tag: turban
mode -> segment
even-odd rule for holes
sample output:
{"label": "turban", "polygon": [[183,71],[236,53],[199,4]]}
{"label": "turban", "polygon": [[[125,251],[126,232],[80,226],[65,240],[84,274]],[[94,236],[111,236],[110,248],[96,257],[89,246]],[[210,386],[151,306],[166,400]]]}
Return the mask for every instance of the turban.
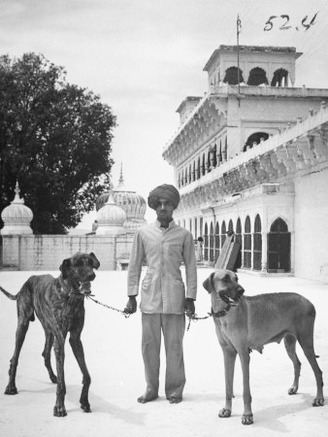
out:
{"label": "turban", "polygon": [[149,194],[148,199],[148,203],[149,207],[155,210],[157,210],[156,209],[158,205],[159,199],[165,199],[169,201],[173,204],[174,208],[175,209],[178,205],[180,200],[180,196],[178,190],[172,185],[167,184],[163,184],[153,189]]}

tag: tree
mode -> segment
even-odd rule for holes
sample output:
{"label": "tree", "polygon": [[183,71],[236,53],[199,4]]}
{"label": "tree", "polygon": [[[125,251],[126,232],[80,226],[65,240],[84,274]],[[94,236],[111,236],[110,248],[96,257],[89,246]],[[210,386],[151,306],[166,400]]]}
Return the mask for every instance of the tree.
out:
{"label": "tree", "polygon": [[32,209],[34,216],[31,226],[35,233],[66,233],[67,229],[75,226],[80,222],[83,215],[93,209],[96,199],[109,183],[110,178],[109,173],[113,162],[110,156],[113,129],[116,125],[116,119],[108,105],[101,103],[99,96],[86,89],[67,83],[64,69],[49,62],[41,55],[30,53],[23,55],[21,59],[11,60],[7,55],[0,58],[0,212],[14,197],[14,188],[17,179],[26,205]]}

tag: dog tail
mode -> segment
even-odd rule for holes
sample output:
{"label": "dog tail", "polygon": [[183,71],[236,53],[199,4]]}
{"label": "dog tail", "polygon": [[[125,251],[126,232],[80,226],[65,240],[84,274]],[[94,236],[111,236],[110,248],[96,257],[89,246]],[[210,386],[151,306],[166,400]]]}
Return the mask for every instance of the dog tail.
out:
{"label": "dog tail", "polygon": [[13,295],[5,290],[0,286],[0,290],[10,299],[13,300],[17,300],[17,295]]}

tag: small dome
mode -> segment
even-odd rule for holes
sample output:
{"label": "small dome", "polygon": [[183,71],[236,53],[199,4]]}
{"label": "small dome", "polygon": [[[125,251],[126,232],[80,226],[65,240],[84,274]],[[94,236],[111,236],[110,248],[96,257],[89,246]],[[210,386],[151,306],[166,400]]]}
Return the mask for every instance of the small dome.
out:
{"label": "small dome", "polygon": [[24,203],[24,199],[19,197],[20,191],[19,186],[17,181],[15,189],[15,197],[11,204],[3,209],[1,215],[4,225],[0,232],[3,235],[29,234],[33,234],[30,224],[33,218],[33,214],[30,208],[27,207]]}
{"label": "small dome", "polygon": [[96,234],[119,234],[125,232],[124,227],[124,223],[126,219],[126,214],[124,210],[120,207],[116,205],[113,196],[112,192],[109,192],[107,201],[102,208],[98,210],[97,218],[98,226],[96,230]]}
{"label": "small dome", "polygon": [[[140,195],[134,191],[127,189],[125,186],[121,167],[121,173],[118,185],[112,191],[113,197],[116,205],[121,207],[125,211],[126,215],[126,221],[124,226],[129,229],[136,229],[145,223],[144,215],[145,215],[147,205],[145,199]],[[99,196],[96,202],[96,210],[98,211],[107,201],[110,193],[106,192]]]}

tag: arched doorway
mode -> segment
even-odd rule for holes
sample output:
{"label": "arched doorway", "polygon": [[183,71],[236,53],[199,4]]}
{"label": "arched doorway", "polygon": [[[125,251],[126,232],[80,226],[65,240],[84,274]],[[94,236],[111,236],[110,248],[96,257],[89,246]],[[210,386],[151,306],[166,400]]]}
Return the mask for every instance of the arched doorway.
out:
{"label": "arched doorway", "polygon": [[252,248],[251,229],[251,223],[250,218],[251,217],[247,216],[245,221],[244,234],[244,243],[243,247],[244,251],[243,254],[244,264],[243,268],[251,269]]}
{"label": "arched doorway", "polygon": [[207,261],[208,261],[209,245],[208,227],[207,223],[206,222],[204,229],[204,260]]}
{"label": "arched doorway", "polygon": [[236,224],[236,233],[235,238],[237,243],[238,242],[240,246],[240,247],[236,261],[235,265],[235,269],[237,269],[241,267],[242,263],[242,234],[241,221],[239,217]]}
{"label": "arched doorway", "polygon": [[217,221],[215,228],[215,261],[217,260],[220,254],[220,233],[219,224]]}
{"label": "arched doorway", "polygon": [[244,82],[242,71],[238,68],[234,66],[232,67],[230,67],[226,70],[225,75],[223,82],[226,83],[228,83],[230,85],[236,85],[239,83],[237,82],[241,83]]}
{"label": "arched doorway", "polygon": [[255,219],[254,225],[253,244],[253,269],[259,271],[261,270],[262,264],[262,237],[261,220],[259,215],[257,215]]}
{"label": "arched doorway", "polygon": [[214,234],[213,223],[211,223],[210,227],[209,244],[209,259],[212,263],[214,260]]}
{"label": "arched doorway", "polygon": [[281,87],[285,85],[286,87],[288,83],[288,71],[282,68],[281,68],[275,71],[271,82],[271,86],[277,86]]}
{"label": "arched doorway", "polygon": [[268,272],[290,272],[290,262],[291,240],[291,235],[289,231],[286,223],[282,218],[277,218],[272,224],[270,230],[268,234]]}
{"label": "arched doorway", "polygon": [[250,71],[250,72],[247,84],[253,86],[257,86],[263,84],[268,84],[268,80],[266,76],[266,72],[262,68],[256,67]]}

